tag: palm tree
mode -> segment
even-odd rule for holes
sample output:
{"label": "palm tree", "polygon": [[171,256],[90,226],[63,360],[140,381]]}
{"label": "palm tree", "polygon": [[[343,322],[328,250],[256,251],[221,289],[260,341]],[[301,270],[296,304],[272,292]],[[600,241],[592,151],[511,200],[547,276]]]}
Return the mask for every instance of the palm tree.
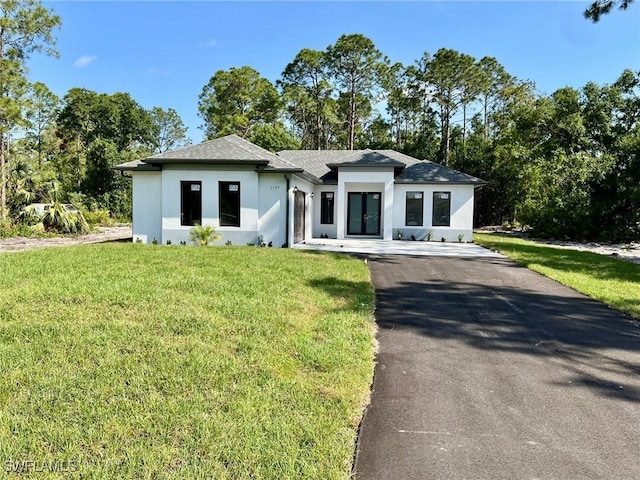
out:
{"label": "palm tree", "polygon": [[197,244],[201,246],[207,246],[210,242],[214,242],[218,241],[222,239],[222,235],[216,232],[215,226],[207,225],[204,226],[196,224],[190,231],[190,240]]}
{"label": "palm tree", "polygon": [[52,181],[47,183],[48,191],[46,196],[47,206],[44,214],[40,215],[34,206],[28,206],[23,209],[24,218],[31,219],[37,218],[40,222],[36,225],[38,229],[46,229],[55,231],[64,234],[82,234],[90,232],[90,228],[83,214],[75,209],[71,210],[64,204],[60,203],[59,194],[60,188],[58,182]]}

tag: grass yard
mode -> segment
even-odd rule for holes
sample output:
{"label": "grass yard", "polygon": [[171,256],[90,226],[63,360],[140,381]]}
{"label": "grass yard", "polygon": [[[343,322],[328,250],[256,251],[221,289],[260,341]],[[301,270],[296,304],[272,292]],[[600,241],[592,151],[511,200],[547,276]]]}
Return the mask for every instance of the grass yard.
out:
{"label": "grass yard", "polygon": [[553,247],[504,235],[490,234],[474,234],[474,241],[480,245],[496,250],[512,259],[518,263],[636,318],[640,320],[640,265],[594,253]]}
{"label": "grass yard", "polygon": [[374,358],[373,290],[365,263],[353,258],[288,250],[241,247],[208,248],[127,244],[111,244],[46,249],[0,255],[0,470],[19,471],[26,478],[86,478],[345,479],[349,479],[356,429],[369,394]]}

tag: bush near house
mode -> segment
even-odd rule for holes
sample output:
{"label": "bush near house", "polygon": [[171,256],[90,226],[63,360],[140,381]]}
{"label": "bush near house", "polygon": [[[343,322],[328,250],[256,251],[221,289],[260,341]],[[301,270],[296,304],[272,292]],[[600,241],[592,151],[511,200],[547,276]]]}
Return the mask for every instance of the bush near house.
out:
{"label": "bush near house", "polygon": [[[133,244],[105,244],[0,254],[0,366],[0,459],[16,462],[32,460],[70,466],[65,478],[145,478],[288,479],[349,478],[356,431],[372,380],[374,350],[373,291],[365,264],[352,258],[279,249],[229,247],[214,249]],[[26,477],[47,478],[47,472],[23,471]]]}

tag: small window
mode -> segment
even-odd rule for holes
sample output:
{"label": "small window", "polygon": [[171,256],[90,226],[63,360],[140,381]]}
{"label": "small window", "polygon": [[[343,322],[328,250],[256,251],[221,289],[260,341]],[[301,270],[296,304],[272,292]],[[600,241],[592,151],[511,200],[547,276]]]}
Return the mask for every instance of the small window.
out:
{"label": "small window", "polygon": [[219,218],[220,226],[240,227],[240,182],[219,182]]}
{"label": "small window", "polygon": [[405,226],[423,226],[423,192],[406,192],[406,205]]}
{"label": "small window", "polygon": [[193,226],[197,224],[201,224],[202,218],[201,182],[197,181],[181,181],[181,226]]}
{"label": "small window", "polygon": [[433,192],[433,213],[432,226],[450,226],[450,210],[451,192]]}
{"label": "small window", "polygon": [[321,192],[321,224],[334,224],[334,192]]}

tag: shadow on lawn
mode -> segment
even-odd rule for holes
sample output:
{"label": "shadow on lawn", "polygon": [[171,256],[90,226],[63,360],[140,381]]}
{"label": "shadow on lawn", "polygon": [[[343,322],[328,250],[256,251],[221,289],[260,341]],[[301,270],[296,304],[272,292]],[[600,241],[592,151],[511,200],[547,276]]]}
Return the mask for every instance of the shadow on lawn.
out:
{"label": "shadow on lawn", "polygon": [[[415,258],[389,256],[372,258],[370,264],[376,290],[376,317],[380,329],[409,329],[434,339],[455,339],[478,349],[505,351],[506,359],[520,355],[546,356],[560,362],[565,372],[572,377],[572,388],[585,387],[602,395],[626,401],[640,402],[640,322],[535,274],[505,259]],[[616,273],[604,271],[603,275]]]}
{"label": "shadow on lawn", "polygon": [[337,310],[362,311],[364,307],[368,309],[374,307],[371,305],[372,285],[368,282],[357,282],[345,280],[334,277],[326,277],[322,278],[310,280],[306,283],[313,288],[321,290],[331,296],[344,302]]}

